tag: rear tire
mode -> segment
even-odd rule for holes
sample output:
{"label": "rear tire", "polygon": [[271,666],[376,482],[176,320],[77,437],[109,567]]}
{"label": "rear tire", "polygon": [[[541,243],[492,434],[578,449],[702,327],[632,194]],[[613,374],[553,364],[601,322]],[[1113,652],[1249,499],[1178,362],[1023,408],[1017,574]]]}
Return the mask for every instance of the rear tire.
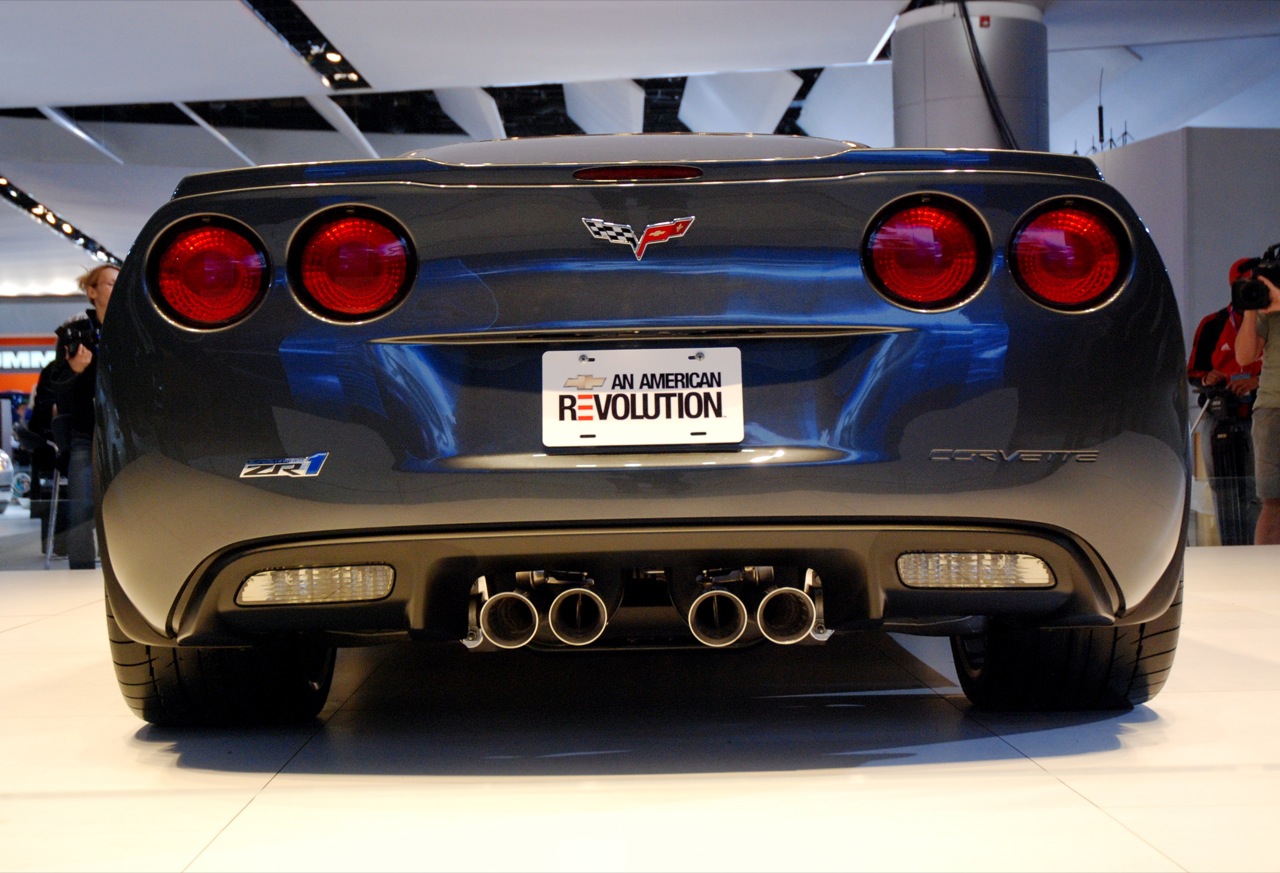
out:
{"label": "rear tire", "polygon": [[232,726],[275,725],[307,722],[316,716],[326,700],[332,680],[336,649],[296,638],[248,648],[187,647],[175,648],[151,646],[130,640],[119,628],[108,600],[106,608],[109,641],[118,684],[127,704],[141,719],[159,726]]}
{"label": "rear tire", "polygon": [[980,708],[995,710],[1084,710],[1125,709],[1147,702],[1161,690],[1171,670],[1179,636],[1183,591],[1181,581],[1173,602],[1162,616],[1141,624],[1104,628],[1040,629],[992,628],[981,634],[951,637],[953,657],[962,688],[970,701]]}

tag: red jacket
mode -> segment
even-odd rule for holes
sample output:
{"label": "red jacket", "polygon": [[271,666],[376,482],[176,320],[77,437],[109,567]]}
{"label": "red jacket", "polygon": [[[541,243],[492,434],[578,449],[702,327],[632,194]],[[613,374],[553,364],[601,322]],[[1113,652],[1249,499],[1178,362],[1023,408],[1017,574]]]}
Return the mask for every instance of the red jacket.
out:
{"label": "red jacket", "polygon": [[1260,359],[1244,368],[1240,367],[1235,358],[1234,342],[1242,316],[1233,307],[1228,306],[1205,317],[1198,326],[1193,341],[1187,368],[1188,379],[1193,385],[1201,386],[1203,378],[1212,370],[1217,370],[1229,379],[1242,373],[1255,378],[1260,374],[1262,363]]}

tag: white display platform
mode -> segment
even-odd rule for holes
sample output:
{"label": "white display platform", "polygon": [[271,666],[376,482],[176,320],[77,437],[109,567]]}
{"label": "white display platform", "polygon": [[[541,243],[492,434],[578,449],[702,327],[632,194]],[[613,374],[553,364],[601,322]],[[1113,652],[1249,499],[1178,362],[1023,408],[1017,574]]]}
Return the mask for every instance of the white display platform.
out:
{"label": "white display platform", "polygon": [[0,571],[0,871],[551,870],[609,871],[886,870],[1242,871],[1280,869],[1275,829],[1280,810],[1280,547],[1193,547],[1188,555],[1183,633],[1173,677],[1155,701],[1127,713],[992,716],[972,710],[956,686],[945,640],[877,636],[837,638],[826,647],[559,656],[526,652],[479,653],[402,644],[342,652],[330,704],[314,725],[289,729],[185,732],[152,728],[134,717],[118,695],[106,642],[99,572],[56,568]]}

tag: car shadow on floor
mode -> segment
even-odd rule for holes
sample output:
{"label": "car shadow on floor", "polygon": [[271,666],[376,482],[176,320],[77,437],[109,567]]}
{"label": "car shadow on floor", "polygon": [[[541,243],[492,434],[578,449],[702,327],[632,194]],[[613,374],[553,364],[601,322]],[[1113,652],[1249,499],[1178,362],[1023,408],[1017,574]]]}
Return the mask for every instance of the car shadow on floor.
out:
{"label": "car shadow on floor", "polygon": [[886,633],[838,635],[824,645],[755,646],[748,649],[555,653],[530,651],[468,652],[459,645],[404,643],[342,652],[331,701],[320,721],[310,727],[227,731],[142,728],[136,736],[140,743],[170,745],[181,767],[242,770],[272,769],[270,747],[284,752],[295,739],[299,748],[283,768],[288,773],[479,776],[579,776],[842,769],[888,764],[955,764],[975,761],[1025,763],[1027,758],[1007,738],[1020,732],[1071,729],[1070,754],[1117,748],[1120,734],[1157,717],[1146,706],[1123,712],[995,714],[974,710],[948,676],[908,652]]}

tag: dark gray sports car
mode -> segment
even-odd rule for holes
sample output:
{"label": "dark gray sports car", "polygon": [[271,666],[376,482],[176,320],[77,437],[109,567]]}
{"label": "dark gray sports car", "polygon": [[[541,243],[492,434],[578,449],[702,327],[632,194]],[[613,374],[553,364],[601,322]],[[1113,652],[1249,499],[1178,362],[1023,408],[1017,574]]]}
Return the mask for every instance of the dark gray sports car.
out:
{"label": "dark gray sports car", "polygon": [[1177,648],[1189,479],[1182,329],[1165,269],[1141,221],[1086,157],[1003,151],[877,149],[805,137],[674,134],[534,138],[455,145],[383,160],[273,166],[188,176],[142,231],[121,272],[102,339],[96,454],[100,534],[112,646],[121,690],[141,718],[162,725],[311,719],[326,700],[336,648],[405,637],[448,646],[556,649],[819,644],[835,632],[894,632],[950,636],[965,694],[983,708],[1120,708],[1148,700],[1163,686]]}

